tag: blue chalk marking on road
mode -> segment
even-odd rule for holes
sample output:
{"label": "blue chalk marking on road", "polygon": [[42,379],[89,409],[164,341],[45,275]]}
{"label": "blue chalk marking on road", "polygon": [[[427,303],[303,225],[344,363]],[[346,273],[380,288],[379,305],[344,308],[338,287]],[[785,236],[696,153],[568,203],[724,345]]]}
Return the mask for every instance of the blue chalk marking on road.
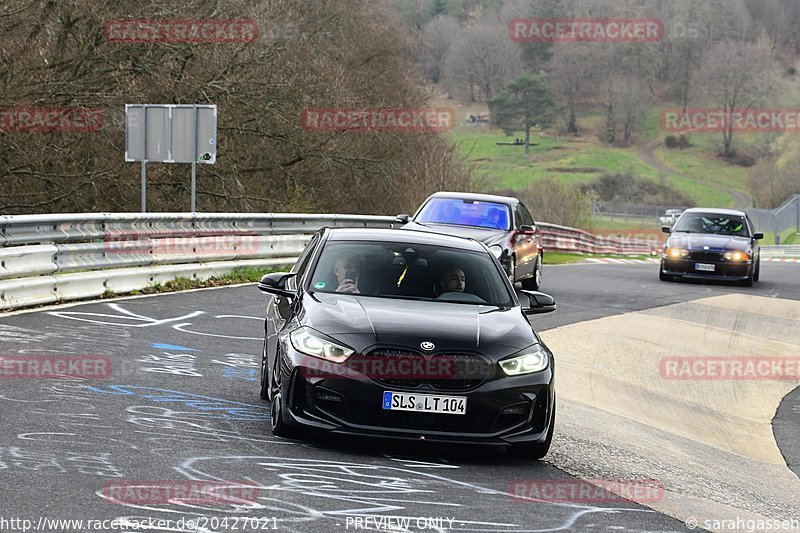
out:
{"label": "blue chalk marking on road", "polygon": [[152,348],[168,350],[173,351],[199,351],[195,349],[177,345],[161,343],[155,343],[151,344]]}
{"label": "blue chalk marking on road", "polygon": [[195,410],[197,416],[230,420],[270,420],[270,408],[262,406],[238,402],[166,389],[142,386],[112,385],[106,388],[98,387],[90,387],[86,389],[94,392],[119,395],[139,396],[146,400],[158,403],[178,403],[187,408]]}
{"label": "blue chalk marking on road", "polygon": [[256,369],[252,368],[236,368],[224,367],[223,377],[231,379],[240,379],[245,381],[254,382],[256,381]]}

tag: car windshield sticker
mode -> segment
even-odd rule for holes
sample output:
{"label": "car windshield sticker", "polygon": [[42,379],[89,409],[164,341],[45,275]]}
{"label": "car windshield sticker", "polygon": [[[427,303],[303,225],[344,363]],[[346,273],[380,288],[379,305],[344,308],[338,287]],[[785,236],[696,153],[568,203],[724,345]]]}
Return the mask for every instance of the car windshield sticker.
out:
{"label": "car windshield sticker", "polygon": [[314,288],[316,289],[320,289],[320,290],[325,288],[327,284],[323,281],[318,281],[320,282],[315,283]]}

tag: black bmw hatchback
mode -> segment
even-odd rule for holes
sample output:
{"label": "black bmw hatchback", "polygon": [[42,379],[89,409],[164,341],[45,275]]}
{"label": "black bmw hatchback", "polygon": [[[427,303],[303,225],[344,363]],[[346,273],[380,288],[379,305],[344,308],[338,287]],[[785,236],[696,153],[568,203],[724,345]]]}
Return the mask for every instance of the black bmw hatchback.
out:
{"label": "black bmw hatchback", "polygon": [[763,238],[763,233],[755,232],[749,217],[742,211],[723,209],[692,208],[684,211],[673,227],[663,226],[662,231],[670,235],[664,245],[660,270],[660,280],[671,281],[677,278],[700,278],[739,282],[747,286],[752,286],[754,281],[758,281],[760,274],[760,249],[757,241]]}
{"label": "black bmw hatchback", "polygon": [[312,429],[336,434],[417,440],[501,444],[520,457],[543,458],[550,446],[555,422],[554,357],[529,324],[529,315],[555,310],[553,297],[534,291],[515,291],[499,262],[483,243],[470,239],[423,232],[374,229],[326,229],[316,233],[290,272],[266,274],[257,287],[272,296],[267,307],[261,377],[261,398],[271,400],[271,429],[276,436],[292,437]]}

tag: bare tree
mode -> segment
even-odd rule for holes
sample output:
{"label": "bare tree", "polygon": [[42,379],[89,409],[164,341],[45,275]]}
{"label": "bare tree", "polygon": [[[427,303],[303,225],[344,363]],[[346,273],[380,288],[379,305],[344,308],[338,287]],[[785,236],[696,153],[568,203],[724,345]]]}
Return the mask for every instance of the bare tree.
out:
{"label": "bare tree", "polygon": [[522,65],[519,48],[509,39],[506,26],[491,22],[481,22],[471,27],[464,28],[452,45],[446,61],[446,85],[451,94],[468,97],[471,102],[479,99],[490,99],[521,70]]}
{"label": "bare tree", "polygon": [[728,119],[723,127],[723,156],[729,157],[735,154],[733,142],[736,129],[736,121],[732,118],[766,101],[767,97],[776,92],[778,81],[775,63],[768,50],[751,44],[728,41],[716,45],[706,56],[697,75],[697,89],[699,98],[718,107]]}
{"label": "bare tree", "polygon": [[[367,0],[271,0],[267,2],[227,0],[222,8],[216,0],[189,0],[179,3],[144,0],[134,4],[126,0],[61,0],[57,2],[6,0],[0,5],[0,30],[4,35],[0,54],[0,107],[80,107],[103,110],[103,128],[91,133],[0,133],[0,210],[4,213],[78,211],[138,211],[138,170],[122,161],[124,140],[121,117],[124,103],[142,102],[219,104],[218,164],[198,169],[198,209],[209,211],[297,211],[389,213],[411,208],[437,187],[467,187],[468,181],[462,167],[442,156],[451,146],[438,134],[371,131],[363,133],[314,131],[301,124],[301,112],[308,108],[429,108],[428,90],[420,84],[412,40],[383,7]],[[191,44],[174,42],[116,43],[104,39],[103,26],[113,19],[194,19],[202,12],[203,18],[256,20],[260,29],[257,41],[248,42]],[[173,211],[189,208],[189,183],[184,165],[152,165],[148,172],[148,205],[155,210]],[[397,190],[403,190],[399,205],[392,199]]]}
{"label": "bare tree", "polygon": [[623,143],[627,144],[631,142],[633,132],[637,130],[641,120],[652,102],[652,98],[644,82],[638,78],[629,76],[627,77],[621,77],[616,83],[616,90],[613,97],[616,101],[614,107],[616,112],[620,118],[623,132]]}
{"label": "bare tree", "polygon": [[757,206],[765,208],[773,208],[778,206],[791,195],[800,193],[800,176],[796,170],[800,164],[800,141],[794,133],[787,133],[778,138],[773,144],[769,155],[749,169],[747,181]]}
{"label": "bare tree", "polygon": [[[602,137],[604,141],[612,144],[620,142],[628,144],[645,110],[646,105],[651,99],[649,86],[655,76],[654,63],[648,63],[651,68],[643,67],[640,52],[644,50],[638,45],[630,45],[626,47],[612,47],[592,44],[591,67],[591,77],[605,109],[606,121],[606,132]],[[645,74],[636,74],[639,68],[646,70]]]}
{"label": "bare tree", "polygon": [[551,177],[546,177],[536,180],[524,189],[515,191],[503,191],[499,192],[519,197],[528,207],[535,218],[539,220],[576,227],[586,227],[591,219],[591,196],[576,185],[557,180]]}
{"label": "bare tree", "polygon": [[548,65],[548,70],[554,91],[564,101],[566,131],[570,133],[575,133],[579,131],[578,122],[578,106],[582,98],[591,95],[594,91],[595,74],[591,57],[592,46],[588,44],[572,43],[554,45],[552,57]]}
{"label": "bare tree", "polygon": [[454,18],[447,16],[438,16],[429,23],[425,28],[422,39],[422,46],[423,60],[425,72],[429,80],[433,83],[438,83],[444,71],[446,57],[453,41],[456,37],[459,31],[460,25]]}

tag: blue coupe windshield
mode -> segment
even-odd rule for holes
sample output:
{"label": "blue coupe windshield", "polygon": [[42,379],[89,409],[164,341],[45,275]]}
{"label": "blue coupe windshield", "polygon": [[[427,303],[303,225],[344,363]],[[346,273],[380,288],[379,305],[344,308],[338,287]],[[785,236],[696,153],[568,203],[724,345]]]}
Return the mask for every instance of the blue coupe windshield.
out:
{"label": "blue coupe windshield", "polygon": [[418,222],[469,226],[495,229],[510,230],[510,220],[509,209],[507,205],[494,202],[474,201],[455,198],[434,198],[428,201],[414,220]]}

